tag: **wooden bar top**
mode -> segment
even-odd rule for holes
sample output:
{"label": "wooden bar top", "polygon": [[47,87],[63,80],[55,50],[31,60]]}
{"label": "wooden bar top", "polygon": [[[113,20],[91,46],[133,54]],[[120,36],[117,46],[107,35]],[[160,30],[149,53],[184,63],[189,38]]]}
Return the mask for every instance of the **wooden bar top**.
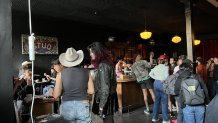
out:
{"label": "wooden bar top", "polygon": [[43,95],[35,95],[34,99],[35,97],[35,103],[52,103],[57,102],[60,100],[56,100],[52,97],[47,97]]}
{"label": "wooden bar top", "polygon": [[134,78],[131,78],[127,79],[117,79],[117,82],[136,82],[136,79]]}

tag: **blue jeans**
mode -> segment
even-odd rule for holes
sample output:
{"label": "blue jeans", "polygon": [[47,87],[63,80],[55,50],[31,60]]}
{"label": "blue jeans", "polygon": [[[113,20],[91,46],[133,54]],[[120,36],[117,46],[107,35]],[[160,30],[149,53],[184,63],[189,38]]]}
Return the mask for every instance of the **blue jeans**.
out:
{"label": "blue jeans", "polygon": [[204,120],[205,106],[190,106],[186,105],[186,106],[183,110],[184,118],[186,123],[203,123]]}
{"label": "blue jeans", "polygon": [[167,117],[168,109],[168,98],[167,93],[166,95],[163,91],[163,85],[161,81],[157,80],[155,80],[154,83],[154,88],[155,100],[153,108],[153,119],[158,119],[158,115],[160,111],[160,102],[162,102],[162,113],[163,119],[164,121],[168,121],[168,115]]}
{"label": "blue jeans", "polygon": [[177,95],[176,97],[175,95],[175,98],[178,104],[178,109],[177,118],[177,122],[180,123],[185,123],[183,115],[183,111],[182,107],[183,109],[181,102],[182,104],[181,100],[181,96],[180,98],[181,95]]}
{"label": "blue jeans", "polygon": [[89,102],[79,101],[63,101],[62,105],[61,103],[60,113],[63,117],[65,122],[63,123],[91,123],[91,118],[90,107],[88,103]]}

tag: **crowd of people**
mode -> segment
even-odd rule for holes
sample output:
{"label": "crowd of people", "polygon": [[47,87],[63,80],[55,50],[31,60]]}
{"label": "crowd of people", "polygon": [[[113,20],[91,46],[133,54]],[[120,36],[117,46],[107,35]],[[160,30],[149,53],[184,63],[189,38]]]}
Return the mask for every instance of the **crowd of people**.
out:
{"label": "crowd of people", "polygon": [[[213,98],[218,92],[218,57],[212,58],[208,60],[205,66],[201,57],[197,57],[195,62],[190,60],[184,55],[182,55],[177,58],[170,58],[166,55],[160,55],[156,61],[154,58],[154,52],[150,53],[149,60],[145,60],[142,56],[138,54],[133,62],[129,61],[125,62],[120,58],[118,59],[117,64],[114,64],[107,48],[101,42],[94,42],[87,47],[87,49],[91,58],[90,65],[86,65],[86,67],[80,67],[84,59],[84,51],[80,50],[76,51],[73,47],[67,49],[65,53],[60,54],[60,56],[52,61],[51,75],[45,74],[46,80],[52,82],[44,89],[43,93],[58,99],[61,97],[61,104],[59,111],[65,122],[89,123],[92,121],[91,112],[97,115],[102,119],[104,123],[114,123],[113,115],[118,111],[118,101],[116,89],[119,76],[127,74],[135,76],[137,82],[141,87],[143,95],[145,107],[144,113],[148,116],[151,112],[151,108],[149,108],[148,99],[148,92],[149,92],[154,103],[152,110],[152,117],[151,121],[156,122],[160,120],[159,114],[161,110],[163,123],[169,123],[170,117],[176,117],[178,123],[203,123],[205,116],[205,107]],[[20,72],[18,78],[14,78],[14,100],[16,100],[16,105],[20,108],[25,105],[25,110],[22,110],[22,114],[29,112],[29,102],[32,100],[27,98],[32,93],[31,66],[31,62],[25,62],[20,69]],[[182,90],[184,82],[188,78],[192,78],[198,82],[205,96],[204,101],[199,104],[194,105],[187,103],[187,100]],[[164,82],[168,79],[170,75],[176,75],[175,88],[172,90],[176,93],[172,95],[164,92]],[[24,114],[21,120],[26,121],[29,120]],[[198,90],[192,86],[188,89]],[[176,111],[176,113],[172,111],[173,106]]]}
{"label": "crowd of people", "polygon": [[[157,64],[158,65],[154,64],[155,59],[153,59],[154,55],[155,54],[151,53],[148,61],[143,59],[141,55],[137,55],[135,61],[131,67],[132,72],[135,76],[137,81],[140,85],[142,89],[143,96],[144,96],[145,107],[144,114],[150,114],[147,98],[147,89],[149,90],[151,97],[154,102],[153,106],[152,119],[150,119],[154,122],[158,122],[159,118],[158,114],[162,111],[163,123],[168,123],[170,119],[175,119],[179,123],[203,123],[205,120],[206,105],[208,105],[210,101],[214,98],[217,93],[218,89],[217,78],[218,74],[217,73],[217,65],[218,67],[217,57],[211,58],[204,65],[202,57],[197,57],[195,62],[188,59],[185,55],[182,55],[177,58],[169,57],[165,55],[160,55],[157,60]],[[200,88],[204,94],[204,101],[199,104],[190,104],[186,103],[184,97],[188,94],[183,94],[182,90],[183,88],[181,83],[191,77],[198,82],[199,82]],[[163,83],[171,76],[169,75],[175,75],[175,86],[173,90],[175,94],[169,94],[164,92],[164,87]],[[116,65],[117,76],[120,76],[120,73],[123,73],[122,68],[122,63],[126,63],[120,59]],[[161,104],[162,109],[163,110],[159,109]],[[176,112],[172,110],[176,110]]]}

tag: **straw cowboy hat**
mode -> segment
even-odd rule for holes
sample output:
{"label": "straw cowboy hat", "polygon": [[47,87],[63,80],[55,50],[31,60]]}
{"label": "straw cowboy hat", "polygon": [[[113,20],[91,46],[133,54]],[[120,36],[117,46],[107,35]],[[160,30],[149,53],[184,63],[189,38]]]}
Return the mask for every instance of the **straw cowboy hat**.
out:
{"label": "straw cowboy hat", "polygon": [[32,64],[32,62],[26,61],[24,61],[24,63],[23,61],[21,65],[24,66],[31,64]]}
{"label": "straw cowboy hat", "polygon": [[79,65],[83,60],[84,56],[83,51],[81,50],[76,51],[75,49],[71,47],[72,48],[68,48],[66,52],[67,53],[63,53],[59,56],[59,60],[62,65],[66,67],[71,67]]}

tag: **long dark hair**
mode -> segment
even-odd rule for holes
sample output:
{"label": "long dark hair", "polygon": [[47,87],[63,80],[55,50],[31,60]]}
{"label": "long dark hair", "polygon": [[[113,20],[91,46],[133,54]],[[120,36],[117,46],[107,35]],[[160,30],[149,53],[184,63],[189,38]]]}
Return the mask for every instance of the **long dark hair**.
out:
{"label": "long dark hair", "polygon": [[99,42],[94,42],[88,46],[87,49],[95,55],[95,59],[93,59],[92,58],[91,63],[95,68],[99,66],[98,65],[102,62],[105,62],[111,64],[112,66],[112,60],[108,50],[107,50],[106,46]]}

